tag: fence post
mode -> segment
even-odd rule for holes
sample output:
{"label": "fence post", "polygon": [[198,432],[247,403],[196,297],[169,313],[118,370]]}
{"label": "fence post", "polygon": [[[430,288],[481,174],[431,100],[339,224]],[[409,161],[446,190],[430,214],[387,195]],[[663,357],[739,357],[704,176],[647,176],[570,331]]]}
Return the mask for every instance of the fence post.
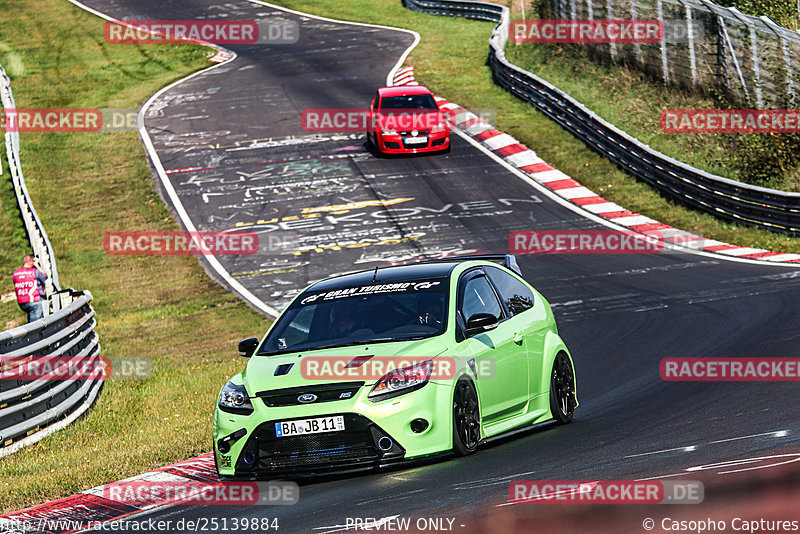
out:
{"label": "fence post", "polygon": [[754,24],[748,23],[750,31],[751,45],[751,50],[753,65],[753,80],[756,98],[756,104],[758,109],[762,109],[764,105],[761,85],[760,62],[758,43],[758,35]]}
{"label": "fence post", "polygon": [[[662,73],[662,77],[665,84],[669,82],[669,74],[667,50],[666,45],[667,47],[666,39],[661,39],[661,51]],[[657,0],[657,16],[663,27],[664,25],[663,4],[663,0]]]}
{"label": "fence post", "polygon": [[736,56],[736,52],[733,46],[729,35],[727,31],[727,27],[723,18],[721,21],[721,25],[725,40],[726,49],[730,51],[731,57],[739,79],[743,91],[746,99],[749,103],[750,99],[749,92],[747,88],[743,73]]}
{"label": "fence post", "polygon": [[[640,66],[644,64],[643,59],[641,45],[639,42],[634,43],[634,48],[637,61],[640,65]],[[638,11],[637,7],[636,0],[631,0],[631,19],[634,20],[638,19]]]}
{"label": "fence post", "polygon": [[730,95],[732,91],[730,78],[731,74],[728,60],[727,49],[725,41],[725,35],[723,31],[724,25],[724,21],[718,13],[715,18],[715,26],[717,41],[716,40],[717,63],[719,67],[720,76],[722,81],[722,88],[725,93]]}
{"label": "fence post", "polygon": [[[613,0],[607,0],[606,4],[607,12],[606,16],[606,20],[610,20],[613,19]],[[612,42],[608,44],[610,44],[610,54],[612,61],[616,59],[617,54],[616,43]]]}
{"label": "fence post", "polygon": [[754,92],[756,99],[756,107],[763,110],[763,100],[760,70],[760,58],[758,44],[758,38],[755,26],[751,20],[747,19],[742,12],[735,8],[727,8],[739,21],[749,29],[751,58],[753,65],[753,82]]}
{"label": "fence post", "polygon": [[795,89],[793,77],[793,68],[789,44],[786,38],[785,29],[780,26],[767,16],[759,17],[776,35],[780,40],[785,69],[787,92],[788,97],[786,104],[791,107],[794,107],[796,98],[795,93]]}
{"label": "fence post", "polygon": [[694,44],[693,21],[692,11],[690,6],[687,2],[684,6],[686,11],[687,41],[689,52],[690,65],[692,78],[692,89],[696,88],[697,84],[697,69],[695,48]]}
{"label": "fence post", "polygon": [[788,102],[789,107],[794,107],[796,98],[795,93],[795,89],[793,77],[793,69],[789,47],[788,43],[783,35],[780,36],[783,54],[786,71],[787,93],[789,97]]}

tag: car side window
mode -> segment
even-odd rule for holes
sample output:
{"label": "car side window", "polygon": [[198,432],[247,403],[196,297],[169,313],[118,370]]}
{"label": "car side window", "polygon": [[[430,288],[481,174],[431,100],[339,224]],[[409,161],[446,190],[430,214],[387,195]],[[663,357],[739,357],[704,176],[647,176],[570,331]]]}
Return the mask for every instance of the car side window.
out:
{"label": "car side window", "polygon": [[522,282],[516,278],[498,268],[492,267],[486,267],[484,270],[499,294],[504,304],[510,315],[515,315],[523,312],[533,307],[535,300],[533,291]]}
{"label": "car side window", "polygon": [[461,308],[461,312],[465,322],[473,315],[479,313],[490,313],[496,317],[502,318],[503,312],[501,307],[493,290],[485,276],[481,275],[468,280],[465,284]]}

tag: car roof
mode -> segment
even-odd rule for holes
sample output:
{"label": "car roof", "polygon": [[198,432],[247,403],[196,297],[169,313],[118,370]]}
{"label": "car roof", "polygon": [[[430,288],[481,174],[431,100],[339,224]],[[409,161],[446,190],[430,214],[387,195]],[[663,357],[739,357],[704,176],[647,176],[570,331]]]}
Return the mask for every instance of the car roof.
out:
{"label": "car roof", "polygon": [[376,274],[375,268],[359,272],[334,277],[317,282],[307,289],[311,291],[326,290],[372,284],[374,275],[376,284],[410,280],[446,277],[459,265],[459,263],[417,263],[397,266],[379,267]]}
{"label": "car roof", "polygon": [[423,86],[394,86],[392,87],[383,87],[377,90],[381,97],[404,96],[422,94],[432,94],[430,90]]}

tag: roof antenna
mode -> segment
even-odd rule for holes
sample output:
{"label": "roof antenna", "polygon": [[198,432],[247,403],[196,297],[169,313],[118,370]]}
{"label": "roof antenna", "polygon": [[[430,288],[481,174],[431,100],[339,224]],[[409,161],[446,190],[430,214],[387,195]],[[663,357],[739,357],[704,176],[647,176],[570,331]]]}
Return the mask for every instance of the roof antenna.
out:
{"label": "roof antenna", "polygon": [[375,283],[376,281],[377,272],[379,267],[379,266],[376,265],[375,269],[371,283]]}

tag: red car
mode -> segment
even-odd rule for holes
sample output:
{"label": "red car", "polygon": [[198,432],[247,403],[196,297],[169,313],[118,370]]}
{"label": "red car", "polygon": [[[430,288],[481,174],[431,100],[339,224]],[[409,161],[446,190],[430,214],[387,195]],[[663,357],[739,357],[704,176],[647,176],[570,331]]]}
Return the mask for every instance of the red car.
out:
{"label": "red car", "polygon": [[450,150],[450,131],[448,123],[438,106],[430,90],[422,86],[396,86],[379,88],[370,105],[371,127],[367,134],[368,141],[379,153],[390,154],[403,154],[442,151]]}

